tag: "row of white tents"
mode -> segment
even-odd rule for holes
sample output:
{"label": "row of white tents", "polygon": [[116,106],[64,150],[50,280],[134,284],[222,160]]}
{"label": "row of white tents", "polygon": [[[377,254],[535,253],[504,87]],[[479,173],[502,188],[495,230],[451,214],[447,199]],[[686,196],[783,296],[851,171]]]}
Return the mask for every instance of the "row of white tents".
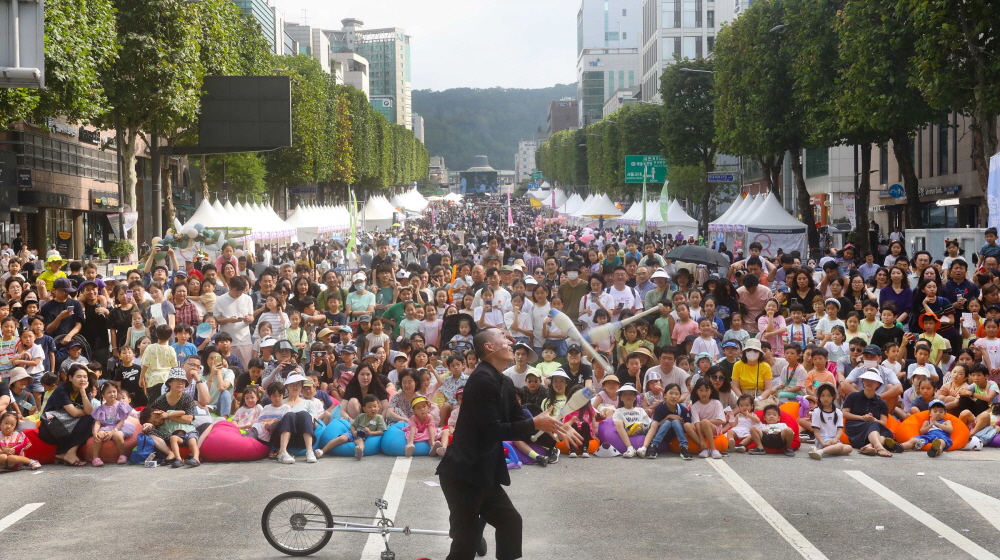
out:
{"label": "row of white tents", "polygon": [[[588,196],[586,200],[577,193],[567,198],[565,203],[557,207],[558,214],[565,217],[575,225],[588,226],[596,225],[603,218],[606,227],[615,225],[635,227],[641,224],[643,216],[643,205],[641,201],[635,203],[624,213],[616,206],[606,194]],[[684,211],[680,204],[675,199],[667,205],[667,217],[664,221],[660,200],[655,199],[646,202],[645,219],[647,228],[657,229],[664,233],[680,233],[687,237],[697,236],[698,222]]]}
{"label": "row of white tents", "polygon": [[752,242],[760,242],[764,248],[762,252],[766,255],[774,255],[780,247],[785,253],[797,250],[805,255],[807,247],[807,226],[788,213],[772,193],[754,195],[740,196],[723,215],[709,224],[710,235],[714,235],[717,241],[726,243],[729,248],[733,248],[737,239],[748,246]]}

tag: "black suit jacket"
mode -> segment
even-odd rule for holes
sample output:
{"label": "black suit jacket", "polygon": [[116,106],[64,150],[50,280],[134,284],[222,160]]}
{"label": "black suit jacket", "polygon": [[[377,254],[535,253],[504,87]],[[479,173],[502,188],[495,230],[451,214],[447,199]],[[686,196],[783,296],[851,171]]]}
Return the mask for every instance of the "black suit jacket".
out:
{"label": "black suit jacket", "polygon": [[532,418],[526,416],[518,403],[514,386],[511,380],[487,362],[481,362],[470,377],[464,388],[461,412],[457,422],[453,439],[437,470],[438,475],[485,487],[510,484],[504,453],[503,442],[516,440],[527,441],[535,431]]}

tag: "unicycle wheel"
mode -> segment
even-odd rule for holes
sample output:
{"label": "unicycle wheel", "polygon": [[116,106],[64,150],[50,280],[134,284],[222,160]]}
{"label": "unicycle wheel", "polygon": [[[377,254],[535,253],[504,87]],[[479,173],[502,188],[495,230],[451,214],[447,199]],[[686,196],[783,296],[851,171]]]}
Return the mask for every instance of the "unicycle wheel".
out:
{"label": "unicycle wheel", "polygon": [[321,550],[331,539],[332,533],[324,529],[333,527],[333,516],[324,502],[314,495],[299,491],[291,491],[279,495],[272,499],[264,509],[261,520],[262,530],[267,541],[277,550],[290,556],[308,556]]}

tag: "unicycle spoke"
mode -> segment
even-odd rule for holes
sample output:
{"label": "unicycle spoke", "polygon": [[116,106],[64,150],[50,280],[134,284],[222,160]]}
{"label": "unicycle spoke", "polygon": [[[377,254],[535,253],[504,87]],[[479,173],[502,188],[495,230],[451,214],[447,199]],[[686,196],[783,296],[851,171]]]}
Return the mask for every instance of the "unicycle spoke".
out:
{"label": "unicycle spoke", "polygon": [[262,529],[268,542],[278,550],[286,554],[300,556],[312,554],[323,548],[330,541],[331,533],[323,529],[333,526],[332,516],[324,503],[313,495],[303,492],[288,492],[273,499],[266,507],[262,516]]}

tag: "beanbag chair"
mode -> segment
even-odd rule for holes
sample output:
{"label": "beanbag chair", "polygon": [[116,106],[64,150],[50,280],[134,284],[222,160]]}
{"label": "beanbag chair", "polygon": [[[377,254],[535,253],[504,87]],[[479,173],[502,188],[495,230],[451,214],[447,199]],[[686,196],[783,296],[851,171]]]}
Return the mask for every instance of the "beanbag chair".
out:
{"label": "beanbag chair", "polygon": [[[536,462],[532,458],[515,447],[516,456],[522,464],[533,464]],[[538,453],[543,455],[547,455],[547,450],[541,446],[533,443],[528,443],[529,447]],[[514,448],[513,444],[510,445]]]}
{"label": "beanbag chair", "polygon": [[[600,446],[600,442],[597,440],[592,438],[589,442],[587,450],[587,453],[594,454]],[[556,442],[556,448],[560,450],[560,452],[566,454],[570,453],[569,447],[567,443],[563,441]]]}
{"label": "beanbag chair", "polygon": [[208,462],[236,462],[255,461],[267,458],[269,454],[269,446],[252,437],[243,436],[237,426],[232,422],[223,420],[218,422],[213,426],[211,431],[201,444],[201,458]]}
{"label": "beanbag chair", "polygon": [[[344,434],[349,432],[349,424],[345,419],[337,418],[332,420],[323,432],[322,436],[319,438],[317,448],[323,447],[331,441]],[[369,437],[365,440],[364,453],[365,456],[374,455],[381,452],[381,447],[382,435]],[[336,456],[349,457],[354,456],[356,446],[355,442],[346,442],[331,449],[328,453]]]}
{"label": "beanbag chair", "polygon": [[[903,443],[919,435],[921,425],[929,419],[929,411],[923,411],[916,414],[911,415],[898,425],[893,431],[895,438],[899,443]],[[945,418],[951,421],[953,428],[951,435],[952,444],[946,451],[961,450],[969,442],[971,434],[967,425],[959,420],[956,416],[950,414],[946,414]],[[927,443],[922,449],[926,450],[931,446]]]}
{"label": "beanbag chair", "polygon": [[[726,452],[728,448],[728,436],[725,434],[720,434],[714,438],[715,446],[718,451],[722,452]],[[700,453],[702,449],[699,442],[689,438],[689,451],[692,453]],[[668,446],[670,450],[675,453],[679,453],[680,449],[679,443],[675,437],[670,442]]]}
{"label": "beanbag chair", "polygon": [[602,443],[607,443],[619,451],[624,453],[630,445],[635,449],[642,447],[646,434],[640,435],[629,436],[630,442],[626,445],[618,434],[613,421],[609,419],[599,423],[597,434],[597,439]]}
{"label": "beanbag chair", "polygon": [[[314,426],[313,441],[313,450],[322,447],[318,445],[326,426],[322,421],[318,421],[316,426]],[[287,450],[290,455],[295,456],[304,456],[306,452],[305,448],[295,448],[289,447]]]}
{"label": "beanbag chair", "polygon": [[1000,434],[997,434],[990,442],[986,442],[986,445],[990,447],[1000,447]]}
{"label": "beanbag chair", "polygon": [[522,464],[513,445],[509,442],[503,442],[506,465],[508,469],[518,469],[522,467]]}
{"label": "beanbag chair", "polygon": [[[794,450],[798,450],[801,444],[799,434],[799,426],[797,422],[797,415],[794,416],[784,409],[781,411],[780,422],[783,423],[793,430],[794,435],[792,443],[790,447]],[[765,448],[766,453],[780,454],[784,452],[784,449],[771,449]],[[754,412],[763,423],[764,420],[764,410]],[[751,442],[746,449],[753,449],[757,445]],[[794,403],[797,413],[798,403]],[[788,405],[793,403],[785,403]]]}
{"label": "beanbag chair", "polygon": [[51,464],[55,463],[56,446],[47,443],[41,440],[36,429],[28,429],[23,431],[30,444],[25,450],[25,456],[38,461],[42,464]]}
{"label": "beanbag chair", "polygon": [[[99,451],[99,457],[105,463],[113,464],[117,461],[119,454],[116,444],[112,441],[103,442]],[[125,455],[127,457],[129,453],[136,445],[137,436],[141,432],[142,428],[137,419],[130,417],[126,418],[126,424],[131,424],[134,432],[124,440]],[[89,462],[93,460],[93,438],[91,436],[83,447],[81,456],[83,460]]]}
{"label": "beanbag chair", "polygon": [[[404,456],[407,442],[407,433],[402,429],[406,426],[404,422],[397,422],[389,427],[386,432],[381,438],[381,450],[384,454],[392,456]],[[429,442],[424,441],[414,443],[415,448],[413,456],[428,456],[430,452],[430,446]],[[366,443],[366,453],[368,446]]]}
{"label": "beanbag chair", "polygon": [[[888,416],[887,425],[888,429],[892,432],[895,438],[896,431],[901,423],[892,415]],[[850,441],[845,430],[842,434],[841,438],[841,442],[845,444],[850,445]]]}

